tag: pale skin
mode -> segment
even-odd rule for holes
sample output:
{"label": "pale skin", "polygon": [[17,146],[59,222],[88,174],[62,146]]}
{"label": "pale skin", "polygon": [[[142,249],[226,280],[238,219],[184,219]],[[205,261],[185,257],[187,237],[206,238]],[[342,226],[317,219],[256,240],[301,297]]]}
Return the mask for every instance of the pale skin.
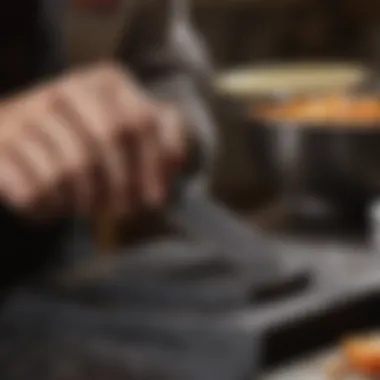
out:
{"label": "pale skin", "polygon": [[186,148],[186,131],[183,120],[176,108],[166,104],[160,104],[144,92],[130,74],[116,64],[105,64],[69,74],[5,101],[0,106],[0,198],[19,212],[28,215],[48,216],[75,213],[90,215],[106,210],[118,218],[137,211],[141,207],[159,207],[165,202],[173,179],[184,159]]}

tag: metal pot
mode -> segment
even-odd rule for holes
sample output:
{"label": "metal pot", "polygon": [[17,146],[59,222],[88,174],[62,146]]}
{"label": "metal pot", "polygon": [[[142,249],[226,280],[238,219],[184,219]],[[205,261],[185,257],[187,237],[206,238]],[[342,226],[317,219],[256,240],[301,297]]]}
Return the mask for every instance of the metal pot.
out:
{"label": "metal pot", "polygon": [[380,125],[337,126],[331,127],[327,125],[304,125],[300,123],[289,123],[249,119],[246,123],[247,140],[252,159],[266,176],[265,180],[280,193],[296,198],[302,195],[308,195],[327,200],[344,208],[349,208],[353,205],[362,204],[380,192]]}
{"label": "metal pot", "polygon": [[[271,64],[260,66],[256,65],[242,69],[237,69],[223,73],[216,78],[215,89],[222,101],[220,107],[223,112],[222,137],[224,153],[219,164],[220,168],[217,175],[223,179],[222,183],[230,183],[230,187],[234,189],[241,187],[249,189],[248,195],[252,202],[258,201],[262,202],[272,198],[275,188],[271,179],[278,180],[273,170],[267,168],[274,166],[267,163],[271,154],[269,149],[266,153],[266,148],[277,144],[272,142],[278,138],[266,136],[271,134],[278,135],[284,133],[267,128],[261,124],[257,126],[255,121],[249,119],[249,145],[246,144],[246,131],[240,127],[247,124],[246,112],[247,108],[264,102],[301,95],[315,94],[344,93],[360,86],[367,81],[370,72],[363,66],[350,62],[305,62],[303,63]],[[241,190],[238,198],[241,199],[240,193],[245,193]]]}

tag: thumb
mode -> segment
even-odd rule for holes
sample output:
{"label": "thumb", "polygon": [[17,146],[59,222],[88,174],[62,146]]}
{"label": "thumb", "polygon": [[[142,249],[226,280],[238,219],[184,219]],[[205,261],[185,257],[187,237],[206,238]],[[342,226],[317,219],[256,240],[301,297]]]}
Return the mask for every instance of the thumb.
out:
{"label": "thumb", "polygon": [[167,104],[159,105],[158,118],[158,130],[160,142],[163,152],[169,162],[173,162],[173,164],[182,165],[186,159],[188,149],[189,133],[185,119],[179,109],[173,106]]}

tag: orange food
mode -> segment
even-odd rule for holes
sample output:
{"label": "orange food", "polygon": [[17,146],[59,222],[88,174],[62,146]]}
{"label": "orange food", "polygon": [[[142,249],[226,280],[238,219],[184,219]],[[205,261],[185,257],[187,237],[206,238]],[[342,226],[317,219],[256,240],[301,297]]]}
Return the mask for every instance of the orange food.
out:
{"label": "orange food", "polygon": [[369,338],[351,339],[345,342],[342,346],[342,358],[351,371],[361,374],[368,375],[380,375],[380,337],[367,337]]}
{"label": "orange food", "polygon": [[315,124],[328,126],[339,125],[345,126],[354,125],[380,125],[380,98],[371,95],[351,97],[347,96],[332,95],[327,97],[305,98],[294,99],[280,103],[265,105],[253,111],[253,117],[268,120],[287,122],[298,122],[308,124]]}

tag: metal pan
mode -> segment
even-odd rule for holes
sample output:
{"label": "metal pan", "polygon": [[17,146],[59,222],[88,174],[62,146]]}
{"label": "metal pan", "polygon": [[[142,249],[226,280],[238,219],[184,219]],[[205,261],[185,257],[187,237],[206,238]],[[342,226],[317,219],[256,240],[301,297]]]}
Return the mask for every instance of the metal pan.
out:
{"label": "metal pan", "polygon": [[[286,192],[291,196],[306,194],[317,196],[348,209],[353,205],[364,204],[380,191],[380,127],[374,122],[360,122],[356,125],[351,123],[346,125],[336,124],[329,126],[327,122],[320,124],[314,122],[275,120],[268,120],[252,116],[246,119],[246,133],[252,160],[267,172],[267,179],[280,194]],[[351,96],[360,98],[363,94],[357,95],[353,94]],[[373,94],[374,100],[379,96]]]}

